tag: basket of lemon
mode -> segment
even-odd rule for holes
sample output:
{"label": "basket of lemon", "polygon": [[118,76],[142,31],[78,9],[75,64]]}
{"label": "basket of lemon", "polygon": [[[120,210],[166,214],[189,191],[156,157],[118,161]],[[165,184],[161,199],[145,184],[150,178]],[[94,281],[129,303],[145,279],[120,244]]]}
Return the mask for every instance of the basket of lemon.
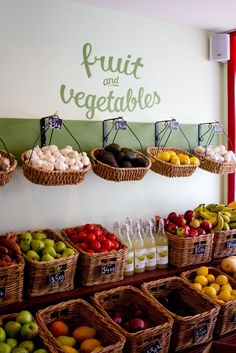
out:
{"label": "basket of lemon", "polygon": [[199,166],[200,162],[198,158],[192,154],[184,150],[172,147],[147,147],[147,154],[152,162],[151,169],[153,171],[164,176],[171,177],[187,177],[192,175],[195,171],[198,166]]}

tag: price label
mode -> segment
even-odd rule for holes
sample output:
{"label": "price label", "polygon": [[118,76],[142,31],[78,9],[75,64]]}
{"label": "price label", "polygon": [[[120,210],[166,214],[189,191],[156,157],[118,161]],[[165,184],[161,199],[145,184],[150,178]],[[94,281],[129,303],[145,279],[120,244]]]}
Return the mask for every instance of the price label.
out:
{"label": "price label", "polygon": [[0,299],[4,299],[6,296],[6,287],[0,287]]}
{"label": "price label", "polygon": [[50,274],[49,277],[49,282],[50,286],[58,285],[63,283],[65,279],[65,272],[63,271],[59,271],[61,272],[57,272],[53,274]]}
{"label": "price label", "polygon": [[229,239],[227,242],[227,249],[232,249],[236,248],[236,239]]}
{"label": "price label", "polygon": [[143,353],[158,353],[161,349],[161,347],[158,341],[157,342],[148,348],[146,349],[144,349]]}
{"label": "price label", "polygon": [[172,130],[178,130],[179,128],[179,122],[175,121],[176,120],[171,120],[169,123],[169,128]]}
{"label": "price label", "polygon": [[115,274],[116,270],[116,264],[114,263],[112,264],[106,264],[105,266],[105,264],[101,266],[101,276],[112,275],[110,274]]}
{"label": "price label", "polygon": [[195,255],[200,254],[204,254],[206,250],[206,244],[197,244],[199,245],[195,245],[194,249],[194,253]]}
{"label": "price label", "polygon": [[48,127],[52,129],[61,129],[62,125],[62,119],[61,119],[57,116],[50,116],[48,120]]}
{"label": "price label", "polygon": [[208,330],[207,324],[203,325],[195,329],[194,328],[193,335],[194,339],[198,339],[207,334]]}
{"label": "price label", "polygon": [[218,124],[215,124],[214,126],[214,130],[215,134],[221,134],[223,130],[222,125]]}
{"label": "price label", "polygon": [[123,120],[117,120],[114,122],[115,128],[115,130],[126,130],[127,126],[127,122]]}

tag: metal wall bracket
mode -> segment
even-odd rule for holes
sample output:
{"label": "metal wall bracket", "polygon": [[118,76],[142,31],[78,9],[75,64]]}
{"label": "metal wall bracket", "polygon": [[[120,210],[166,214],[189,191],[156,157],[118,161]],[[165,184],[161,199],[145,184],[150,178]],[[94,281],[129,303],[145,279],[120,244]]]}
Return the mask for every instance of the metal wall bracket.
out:
{"label": "metal wall bracket", "polygon": [[[125,130],[126,128],[126,121],[122,118],[124,117],[117,117],[119,118],[115,118],[107,119],[103,120],[103,148],[107,145],[108,141],[108,137],[111,131],[112,131],[114,127],[116,131],[115,136],[113,141],[114,141],[117,134],[119,130]],[[112,126],[108,132],[108,122],[111,121],[113,122]]]}
{"label": "metal wall bracket", "polygon": [[[222,125],[217,121],[213,121],[215,122],[210,122],[202,123],[198,124],[198,145],[200,146],[204,141],[206,138],[206,143],[204,143],[205,146],[209,145],[211,142],[214,136],[217,135],[221,134],[222,132],[224,133]],[[205,128],[203,131],[203,128],[206,124],[207,125],[207,129],[205,132]]]}

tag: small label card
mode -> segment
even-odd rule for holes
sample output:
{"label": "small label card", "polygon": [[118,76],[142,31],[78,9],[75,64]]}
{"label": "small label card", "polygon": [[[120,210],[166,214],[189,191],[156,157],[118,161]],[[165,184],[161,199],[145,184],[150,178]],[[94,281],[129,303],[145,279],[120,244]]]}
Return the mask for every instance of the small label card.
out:
{"label": "small label card", "polygon": [[205,324],[201,326],[195,329],[194,328],[193,335],[194,339],[198,339],[207,334],[208,330],[207,324]]}
{"label": "small label card", "polygon": [[6,296],[6,287],[0,287],[0,299],[4,299]]}
{"label": "small label card", "polygon": [[48,127],[52,129],[61,129],[62,125],[62,118],[61,120],[58,116],[54,115],[52,117],[51,115],[48,119]]}
{"label": "small label card", "polygon": [[194,253],[195,255],[200,254],[204,254],[206,250],[206,244],[197,244],[199,245],[195,245],[194,249]]}
{"label": "small label card", "polygon": [[175,121],[176,120],[171,120],[169,123],[169,128],[172,130],[178,130],[179,128],[179,122]]}
{"label": "small label card", "polygon": [[160,352],[161,348],[160,344],[157,340],[155,343],[146,349],[144,349],[143,353],[156,353]]}
{"label": "small label card", "polygon": [[49,282],[50,286],[58,285],[64,282],[65,278],[65,272],[63,271],[59,271],[61,272],[57,272],[53,274],[50,274],[49,277]]}
{"label": "small label card", "polygon": [[221,134],[223,130],[223,128],[221,124],[218,123],[214,125],[214,130],[215,134]]}
{"label": "small label card", "polygon": [[112,264],[105,264],[101,266],[101,276],[104,276],[114,274],[116,271],[116,264],[114,263]]}
{"label": "small label card", "polygon": [[231,239],[227,240],[227,249],[232,249],[236,248],[236,239]]}
{"label": "small label card", "polygon": [[126,130],[127,126],[127,122],[123,120],[117,120],[114,122],[115,128],[115,130]]}

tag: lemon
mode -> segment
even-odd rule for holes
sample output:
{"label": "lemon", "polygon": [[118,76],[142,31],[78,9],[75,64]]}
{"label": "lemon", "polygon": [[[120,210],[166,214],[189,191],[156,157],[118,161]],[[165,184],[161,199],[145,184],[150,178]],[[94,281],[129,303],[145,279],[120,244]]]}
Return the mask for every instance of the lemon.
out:
{"label": "lemon", "polygon": [[176,165],[180,165],[181,164],[179,159],[178,156],[171,156],[170,161],[170,163]]}
{"label": "lemon", "polygon": [[190,156],[190,164],[194,165],[198,165],[199,161],[199,160],[196,156],[192,156],[191,158]]}
{"label": "lemon", "polygon": [[205,287],[208,283],[208,281],[206,277],[202,275],[197,275],[194,280],[195,283],[199,283],[203,286],[201,287]]}
{"label": "lemon", "polygon": [[230,300],[235,300],[236,298],[234,295],[231,295]]}
{"label": "lemon", "polygon": [[216,279],[216,283],[217,283],[221,286],[222,286],[228,283],[228,278],[224,275],[218,275]]}
{"label": "lemon", "polygon": [[233,289],[231,294],[236,297],[236,289]]}
{"label": "lemon", "polygon": [[213,274],[209,274],[207,275],[208,283],[210,283],[210,284],[215,282],[215,276]]}
{"label": "lemon", "polygon": [[216,299],[216,302],[221,305],[224,304],[224,301],[219,299]]}
{"label": "lemon", "polygon": [[226,284],[221,287],[221,291],[225,289],[229,290],[232,295],[232,288],[230,284],[228,284],[230,283]]}
{"label": "lemon", "polygon": [[196,275],[200,275],[207,276],[208,274],[208,267],[204,266],[201,266],[201,267],[197,269],[196,273],[198,274]]}
{"label": "lemon", "polygon": [[227,302],[231,300],[230,297],[231,299],[231,294],[229,290],[225,289],[221,291],[218,296],[218,299],[223,300],[225,302]]}
{"label": "lemon", "polygon": [[169,153],[171,157],[176,156],[176,152],[171,150],[170,152],[169,150]]}
{"label": "lemon", "polygon": [[203,289],[201,284],[199,283],[193,283],[193,286],[197,289],[202,291]]}
{"label": "lemon", "polygon": [[167,151],[163,151],[160,155],[160,157],[159,157],[162,161],[169,162],[170,161],[170,157],[171,157],[169,152]]}
{"label": "lemon", "polygon": [[211,287],[215,288],[217,293],[219,293],[220,289],[220,285],[216,283],[211,283],[210,286]]}
{"label": "lemon", "polygon": [[179,154],[180,163],[184,165],[189,165],[190,164],[190,160],[189,156],[183,154]]}
{"label": "lemon", "polygon": [[215,288],[210,286],[206,286],[204,289],[204,293],[211,297],[216,297],[217,293],[216,289]]}

